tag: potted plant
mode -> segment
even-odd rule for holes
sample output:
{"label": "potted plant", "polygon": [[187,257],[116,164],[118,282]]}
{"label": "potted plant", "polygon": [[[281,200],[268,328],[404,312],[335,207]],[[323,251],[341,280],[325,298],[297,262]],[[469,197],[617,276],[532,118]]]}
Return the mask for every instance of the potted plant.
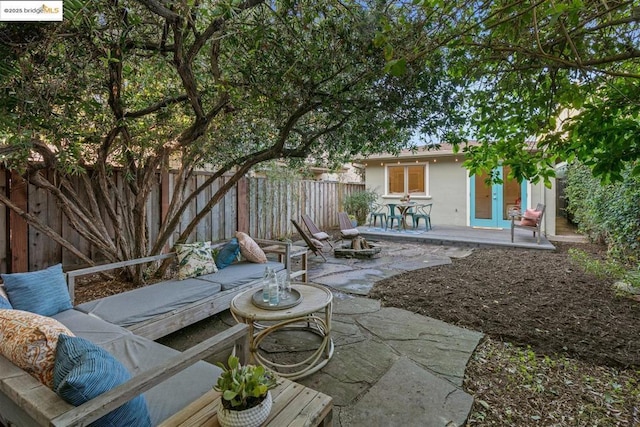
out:
{"label": "potted plant", "polygon": [[220,406],[218,410],[218,421],[222,427],[256,427],[261,425],[269,415],[272,403],[271,395],[269,390],[277,385],[275,375],[261,366],[248,365],[242,366],[236,356],[230,355],[226,366],[221,363],[216,363],[223,371],[213,389],[222,393]]}
{"label": "potted plant", "polygon": [[345,211],[350,215],[354,215],[357,221],[358,225],[362,225],[365,223],[371,207],[372,203],[378,199],[378,195],[372,190],[364,190],[355,192],[346,196],[343,203]]}

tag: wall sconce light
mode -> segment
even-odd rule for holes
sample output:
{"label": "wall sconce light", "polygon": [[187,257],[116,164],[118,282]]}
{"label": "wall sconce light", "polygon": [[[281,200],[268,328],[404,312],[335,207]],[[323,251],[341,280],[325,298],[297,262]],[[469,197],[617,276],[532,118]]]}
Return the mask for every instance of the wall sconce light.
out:
{"label": "wall sconce light", "polygon": [[434,159],[434,163],[438,162],[437,161],[437,159]]}
{"label": "wall sconce light", "polygon": [[382,162],[379,164],[382,166],[384,166],[384,163]]}

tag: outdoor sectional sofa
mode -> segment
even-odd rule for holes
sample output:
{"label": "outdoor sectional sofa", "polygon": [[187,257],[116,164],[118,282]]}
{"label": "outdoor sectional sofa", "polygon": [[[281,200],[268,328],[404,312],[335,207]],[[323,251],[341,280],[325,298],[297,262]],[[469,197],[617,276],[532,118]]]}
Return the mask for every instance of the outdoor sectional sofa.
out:
{"label": "outdoor sectional sofa", "polygon": [[[77,407],[65,402],[51,389],[0,354],[0,421],[16,426],[53,425],[57,426],[84,425],[100,417],[140,394],[144,393],[152,425],[157,425],[211,389],[220,373],[220,368],[200,360],[210,355],[234,348],[244,361],[248,354],[246,325],[239,324],[181,353],[152,340],[227,309],[233,296],[248,289],[258,288],[266,265],[276,269],[282,276],[289,268],[289,257],[285,256],[282,263],[269,260],[267,264],[258,264],[242,261],[235,263],[216,273],[183,280],[162,282],[75,306],[50,316],[66,327],[74,334],[106,350],[127,368],[132,377],[129,381]],[[164,255],[78,270],[67,274],[67,282],[72,296],[75,277],[96,272],[144,262],[149,262],[168,257]],[[281,242],[257,241],[264,245],[285,245],[284,253],[289,254],[289,245]]]}

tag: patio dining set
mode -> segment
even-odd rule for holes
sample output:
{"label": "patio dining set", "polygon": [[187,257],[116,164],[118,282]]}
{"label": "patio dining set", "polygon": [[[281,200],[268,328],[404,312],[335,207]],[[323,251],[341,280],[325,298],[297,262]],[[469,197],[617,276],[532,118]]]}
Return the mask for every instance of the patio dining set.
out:
{"label": "patio dining set", "polygon": [[413,229],[417,229],[420,224],[420,220],[424,220],[425,230],[427,231],[431,229],[431,217],[432,203],[424,204],[408,201],[384,204],[374,203],[372,206],[369,217],[369,226],[376,226],[378,218],[385,230],[389,229],[393,229],[395,221],[396,228],[400,231],[402,229],[406,230],[408,226],[408,219],[411,218]]}

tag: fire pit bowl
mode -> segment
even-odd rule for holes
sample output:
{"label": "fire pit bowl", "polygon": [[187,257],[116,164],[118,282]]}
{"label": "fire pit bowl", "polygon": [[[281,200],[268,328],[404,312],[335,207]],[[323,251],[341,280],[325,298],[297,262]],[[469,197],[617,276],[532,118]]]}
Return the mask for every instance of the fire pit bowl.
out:
{"label": "fire pit bowl", "polygon": [[379,246],[369,244],[370,247],[366,249],[353,249],[350,244],[346,244],[339,248],[334,248],[334,256],[337,258],[361,258],[366,259],[373,258],[379,255],[381,251],[381,247]]}

